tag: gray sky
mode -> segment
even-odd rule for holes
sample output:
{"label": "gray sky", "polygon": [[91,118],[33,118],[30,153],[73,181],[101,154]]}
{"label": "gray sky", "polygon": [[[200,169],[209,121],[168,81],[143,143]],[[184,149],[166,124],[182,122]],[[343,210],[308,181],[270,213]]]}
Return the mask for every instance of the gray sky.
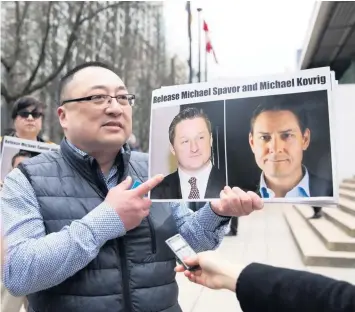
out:
{"label": "gray sky", "polygon": [[[238,0],[195,0],[191,1],[193,17],[192,30],[193,28],[194,69],[198,70],[197,46],[198,32],[198,17],[196,9],[200,5],[203,9],[201,20],[205,18],[210,30],[210,34],[219,64],[215,64],[212,53],[209,57],[208,65],[209,79],[224,78],[239,76],[251,76],[278,73],[296,69],[296,50],[303,47],[315,1],[309,0],[305,1],[297,0],[288,1]],[[176,53],[183,60],[188,60],[187,13],[185,9],[186,1],[165,0],[165,22],[167,34],[168,51],[172,54]],[[204,34],[202,30],[203,45],[202,50],[202,71],[204,67]]]}

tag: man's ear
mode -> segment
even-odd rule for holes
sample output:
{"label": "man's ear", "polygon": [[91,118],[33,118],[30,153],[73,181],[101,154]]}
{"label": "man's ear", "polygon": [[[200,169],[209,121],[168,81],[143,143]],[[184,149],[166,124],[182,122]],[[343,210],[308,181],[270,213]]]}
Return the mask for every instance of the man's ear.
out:
{"label": "man's ear", "polygon": [[213,137],[211,132],[210,139],[210,145],[212,149],[213,146]]}
{"label": "man's ear", "polygon": [[254,153],[254,140],[253,135],[250,131],[249,136],[249,144],[251,148],[251,149]]}
{"label": "man's ear", "polygon": [[59,118],[59,121],[63,129],[66,128],[67,120],[67,114],[66,109],[62,106],[61,106],[57,108],[57,114]]}
{"label": "man's ear", "polygon": [[311,133],[309,128],[307,128],[304,132],[303,136],[303,140],[302,145],[304,146],[302,146],[304,151],[308,149],[310,142],[311,137]]}
{"label": "man's ear", "polygon": [[170,149],[171,153],[175,156],[175,150],[172,144],[170,142]]}

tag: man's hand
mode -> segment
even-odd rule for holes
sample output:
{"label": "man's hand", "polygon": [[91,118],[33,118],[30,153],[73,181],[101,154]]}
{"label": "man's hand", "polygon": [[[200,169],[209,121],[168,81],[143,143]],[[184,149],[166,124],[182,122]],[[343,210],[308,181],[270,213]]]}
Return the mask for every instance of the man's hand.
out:
{"label": "man's hand", "polygon": [[132,182],[132,178],[128,177],[118,185],[110,190],[107,195],[105,201],[113,208],[114,208],[124,224],[126,231],[130,230],[138,226],[149,213],[151,204],[151,200],[143,197],[164,179],[163,175],[157,175],[143,183],[134,189],[130,189]]}
{"label": "man's hand", "polygon": [[255,193],[250,191],[246,192],[237,187],[233,187],[232,190],[228,185],[221,191],[219,200],[215,200],[211,202],[211,207],[214,212],[219,215],[224,216],[234,216],[238,217],[241,216],[248,215],[255,210],[259,210],[263,208],[263,202],[261,198]]}
{"label": "man's hand", "polygon": [[192,272],[185,269],[182,265],[178,265],[175,269],[176,272],[184,272],[185,276],[189,278],[189,280],[193,282],[207,287],[213,289],[228,289],[235,292],[236,282],[238,277],[242,269],[242,266],[235,267],[229,262],[223,259],[222,255],[219,255],[217,251],[207,251],[199,253],[196,257],[185,259],[184,260],[185,263],[190,266],[194,266],[199,265],[201,269]]}

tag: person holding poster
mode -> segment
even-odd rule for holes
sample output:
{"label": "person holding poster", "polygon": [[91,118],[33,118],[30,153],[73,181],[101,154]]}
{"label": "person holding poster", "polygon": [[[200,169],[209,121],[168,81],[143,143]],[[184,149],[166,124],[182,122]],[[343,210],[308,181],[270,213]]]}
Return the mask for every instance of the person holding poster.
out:
{"label": "person holding poster", "polygon": [[214,249],[219,246],[231,216],[242,216],[263,208],[263,202],[257,194],[227,187],[222,190],[219,198],[208,203],[195,213],[178,203],[154,203],[145,196],[164,178],[158,174],[148,180],[148,154],[130,151],[127,142],[132,133],[132,114],[135,96],[129,93],[124,83],[111,67],[97,62],[88,62],[73,68],[61,79],[57,112],[65,135],[60,145],[60,150],[47,152],[25,161],[7,175],[2,192],[2,212],[8,251],[3,270],[4,285],[16,296],[26,295],[29,302],[29,310],[59,312],[65,311],[88,312],[115,311],[119,312],[142,311],[181,312],[178,300],[178,288],[175,270],[176,258],[165,242],[169,238],[180,233],[196,252]]}
{"label": "person holding poster", "polygon": [[318,197],[333,196],[333,192],[332,183],[313,174],[302,164],[303,154],[309,146],[311,141],[311,132],[307,124],[308,120],[305,110],[296,108],[281,101],[280,103],[268,102],[258,106],[254,112],[250,122],[249,143],[255,158],[256,163],[262,171],[258,190],[263,198],[294,197]]}
{"label": "person holding poster", "polygon": [[[13,105],[11,115],[13,122],[14,129],[12,129],[5,135],[23,139],[44,142],[43,138],[39,134],[42,128],[42,123],[44,115],[45,104],[30,96],[26,96],[18,99]],[[19,298],[11,296],[6,290],[4,290],[3,299],[4,303],[4,308],[7,312],[11,309],[19,310],[20,306],[25,302],[24,298]],[[23,150],[22,155],[17,155],[11,165],[11,169],[17,166],[24,158],[28,158],[28,152],[24,151]],[[0,142],[1,164],[4,156],[3,146],[4,144],[3,137],[0,137]],[[8,173],[8,168],[5,169],[1,168],[2,176]],[[0,177],[0,191],[3,186],[3,179]]]}
{"label": "person holding poster", "polygon": [[172,200],[176,199],[193,200],[197,200],[207,198],[218,198],[220,193],[226,185],[226,180],[225,173],[212,165],[211,158],[212,138],[211,123],[208,117],[202,109],[192,108],[185,108],[178,113],[172,121],[169,128],[169,137],[171,153],[175,156],[178,164],[178,169],[164,178],[163,182],[153,189],[151,193],[151,199],[163,199]]}

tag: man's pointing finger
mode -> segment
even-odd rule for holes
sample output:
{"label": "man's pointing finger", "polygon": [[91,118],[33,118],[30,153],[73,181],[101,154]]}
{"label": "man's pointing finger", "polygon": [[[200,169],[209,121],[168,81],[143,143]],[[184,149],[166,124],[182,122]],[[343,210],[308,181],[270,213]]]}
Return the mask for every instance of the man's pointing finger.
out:
{"label": "man's pointing finger", "polygon": [[132,191],[136,193],[137,196],[142,197],[144,196],[151,190],[156,186],[163,181],[164,177],[163,175],[159,174],[151,178],[134,189]]}

